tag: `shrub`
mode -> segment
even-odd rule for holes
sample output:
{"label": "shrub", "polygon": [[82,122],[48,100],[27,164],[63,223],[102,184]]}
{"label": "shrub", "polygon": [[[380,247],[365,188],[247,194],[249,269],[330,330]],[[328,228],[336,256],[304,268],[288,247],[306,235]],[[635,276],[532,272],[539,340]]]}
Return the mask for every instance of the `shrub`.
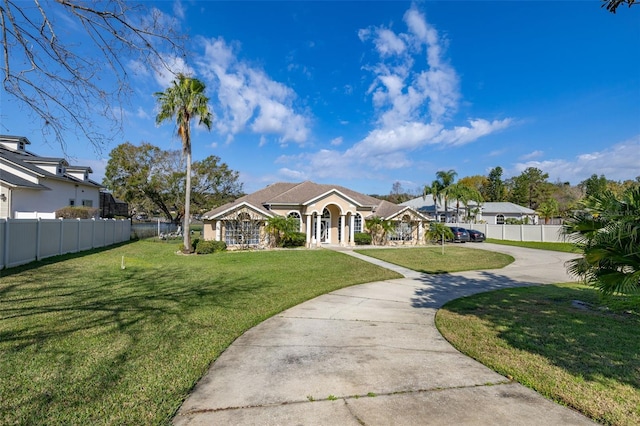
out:
{"label": "shrub", "polygon": [[225,251],[227,247],[225,242],[223,241],[198,240],[194,251],[198,254],[209,254],[218,252]]}
{"label": "shrub", "polygon": [[283,247],[298,247],[306,245],[306,234],[301,232],[293,232],[288,234],[283,241]]}
{"label": "shrub", "polygon": [[357,246],[358,245],[370,245],[372,241],[372,238],[370,234],[366,233],[358,233],[358,232],[354,234],[354,240]]}
{"label": "shrub", "polygon": [[73,219],[89,219],[98,217],[98,209],[89,207],[79,206],[68,206],[63,208],[56,210],[56,218]]}

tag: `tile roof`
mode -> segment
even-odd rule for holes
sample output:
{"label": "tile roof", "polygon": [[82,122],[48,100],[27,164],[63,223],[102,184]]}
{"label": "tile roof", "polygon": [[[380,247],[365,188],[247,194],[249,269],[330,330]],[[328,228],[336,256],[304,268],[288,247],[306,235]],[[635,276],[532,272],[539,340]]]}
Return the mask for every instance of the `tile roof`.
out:
{"label": "tile roof", "polygon": [[242,204],[247,203],[266,215],[271,216],[272,214],[266,207],[270,205],[296,205],[301,206],[312,202],[316,199],[332,192],[336,192],[341,194],[362,207],[370,207],[373,211],[370,216],[390,217],[407,208],[360,193],[339,185],[319,184],[308,181],[299,183],[289,183],[281,182],[272,184],[260,190],[242,197],[236,200],[205,213],[204,218],[213,218]]}

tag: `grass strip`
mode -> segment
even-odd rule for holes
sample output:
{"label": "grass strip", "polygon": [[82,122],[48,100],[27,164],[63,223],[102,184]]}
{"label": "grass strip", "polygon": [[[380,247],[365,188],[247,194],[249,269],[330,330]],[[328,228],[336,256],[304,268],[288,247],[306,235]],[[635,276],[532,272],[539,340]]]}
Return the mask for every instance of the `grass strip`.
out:
{"label": "grass strip", "polygon": [[471,249],[456,245],[446,245],[443,255],[441,246],[405,248],[363,249],[354,251],[358,253],[424,273],[437,274],[482,269],[494,269],[501,268],[513,262],[514,258],[506,254],[492,252],[484,250]]}
{"label": "grass strip", "polygon": [[134,424],[167,424],[195,384],[221,352],[246,330],[279,312],[319,295],[354,284],[397,278],[398,274],[346,255],[326,250],[302,250],[247,252],[229,252],[203,256],[176,256],[177,244],[140,241],[109,249],[69,256],[1,271],[0,288],[0,424],[91,424],[95,425]]}
{"label": "grass strip", "polygon": [[544,250],[564,252],[573,253],[580,253],[580,249],[575,246],[575,244],[566,242],[546,242],[524,241],[517,241],[493,239],[487,239],[486,242],[490,243],[514,246]]}
{"label": "grass strip", "polygon": [[463,298],[448,303],[436,314],[436,325],[445,338],[459,350],[507,377],[511,378],[553,400],[576,409],[600,423],[611,425],[640,425],[640,354],[638,350],[637,335],[640,328],[640,296],[614,297],[603,299],[595,289],[577,284],[560,284],[523,288],[518,288],[494,291]]}

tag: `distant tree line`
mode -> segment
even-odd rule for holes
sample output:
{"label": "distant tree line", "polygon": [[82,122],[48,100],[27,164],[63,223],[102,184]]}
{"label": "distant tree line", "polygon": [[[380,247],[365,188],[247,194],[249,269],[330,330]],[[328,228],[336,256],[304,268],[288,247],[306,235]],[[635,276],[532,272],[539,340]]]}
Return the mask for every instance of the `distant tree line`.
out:
{"label": "distant tree line", "polygon": [[472,202],[511,202],[535,210],[545,222],[554,217],[567,218],[578,208],[584,199],[610,192],[615,196],[620,196],[630,188],[640,186],[640,175],[633,180],[616,181],[608,179],[603,175],[594,174],[576,185],[572,185],[568,182],[549,182],[549,175],[538,168],[529,167],[519,175],[503,180],[503,170],[500,166],[492,168],[487,175],[476,175],[464,177],[456,181],[457,171],[437,171],[435,180],[425,185],[421,193],[404,190],[400,182],[395,182],[389,195],[372,195],[398,204],[420,196],[433,195],[434,199],[438,199],[443,206],[448,207],[450,200],[455,200],[456,207]]}

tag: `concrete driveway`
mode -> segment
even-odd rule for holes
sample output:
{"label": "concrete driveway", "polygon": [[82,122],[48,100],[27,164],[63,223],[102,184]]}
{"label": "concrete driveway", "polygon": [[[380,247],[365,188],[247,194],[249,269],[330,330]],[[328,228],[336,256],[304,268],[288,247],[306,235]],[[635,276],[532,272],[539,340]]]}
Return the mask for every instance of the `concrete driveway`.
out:
{"label": "concrete driveway", "polygon": [[344,250],[345,254],[353,255],[400,272],[406,278],[370,283],[346,288],[316,298],[292,308],[247,331],[224,352],[200,381],[173,421],[176,425],[444,425],[458,424],[481,425],[570,425],[593,424],[590,420],[574,411],[547,400],[533,391],[509,380],[454,349],[439,333],[434,324],[435,311],[446,302],[464,295],[500,288],[571,281],[564,268],[563,263],[576,255],[497,245],[468,243],[464,247],[479,248],[509,253],[517,260],[503,269],[438,275],[422,274]]}

